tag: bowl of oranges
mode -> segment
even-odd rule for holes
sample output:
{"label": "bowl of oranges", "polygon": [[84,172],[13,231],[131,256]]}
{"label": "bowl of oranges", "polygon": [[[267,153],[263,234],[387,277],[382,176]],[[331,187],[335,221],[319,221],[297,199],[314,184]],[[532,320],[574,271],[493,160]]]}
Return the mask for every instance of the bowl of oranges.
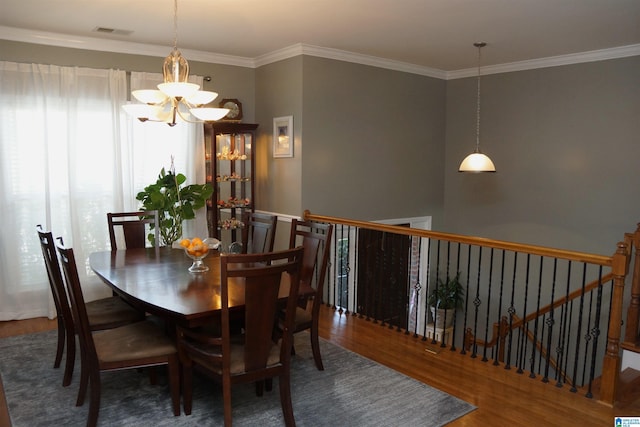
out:
{"label": "bowl of oranges", "polygon": [[210,250],[219,248],[221,242],[214,238],[207,238],[203,239],[196,237],[193,238],[184,238],[179,241],[179,247],[183,249],[188,257],[194,260],[190,268],[189,266],[189,271],[195,273],[208,271],[209,267],[202,261],[208,254]]}

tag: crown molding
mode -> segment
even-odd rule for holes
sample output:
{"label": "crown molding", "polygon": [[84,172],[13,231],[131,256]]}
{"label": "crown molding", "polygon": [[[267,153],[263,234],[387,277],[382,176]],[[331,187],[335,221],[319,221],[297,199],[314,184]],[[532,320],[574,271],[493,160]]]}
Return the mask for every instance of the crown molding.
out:
{"label": "crown molding", "polygon": [[[0,39],[36,44],[90,50],[149,56],[164,58],[170,51],[172,47],[168,46],[154,45],[107,39],[77,36],[39,31],[28,30],[12,27],[0,26]],[[180,49],[183,55],[191,60],[203,62],[254,68],[255,61],[251,58],[247,58],[188,49]]]}
{"label": "crown molding", "polygon": [[[209,63],[255,68],[286,59],[302,55],[307,55],[354,63],[448,80],[477,76],[477,68],[447,71],[340,50],[299,43],[253,58],[242,57],[195,50],[181,49],[182,53],[191,60]],[[166,46],[154,45],[107,39],[75,36],[55,33],[28,30],[12,27],[0,26],[0,39],[29,43],[62,47],[158,57],[164,58],[171,49]],[[482,67],[481,74],[486,75],[606,60],[640,55],[640,44],[537,59]]]}
{"label": "crown molding", "polygon": [[256,67],[267,65],[271,63],[297,56],[303,55],[307,55],[377,67],[387,69],[432,77],[440,79],[446,79],[446,72],[440,70],[397,61],[335,49],[300,43],[261,56],[256,58],[255,63]]}
{"label": "crown molding", "polygon": [[[626,46],[585,52],[516,62],[481,67],[481,74],[485,75],[512,72],[551,67],[615,59],[640,55],[640,44]],[[446,73],[446,79],[449,80],[477,76],[478,70],[476,66],[476,68],[451,71]]]}

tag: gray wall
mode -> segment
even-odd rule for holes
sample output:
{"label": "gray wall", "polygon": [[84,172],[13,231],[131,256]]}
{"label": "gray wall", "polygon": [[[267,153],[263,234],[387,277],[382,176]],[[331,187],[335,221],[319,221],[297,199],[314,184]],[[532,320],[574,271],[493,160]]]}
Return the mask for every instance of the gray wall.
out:
{"label": "gray wall", "polygon": [[302,173],[302,206],[315,213],[369,220],[432,215],[440,218],[443,204],[444,144],[445,118],[444,114],[445,82],[437,79],[346,62],[304,56],[304,121]]}
{"label": "gray wall", "polygon": [[[456,172],[460,161],[474,148],[476,78],[444,81],[427,77],[304,55],[254,69],[190,62],[194,74],[213,76],[213,82],[204,89],[219,91],[221,97],[238,98],[244,104],[245,120],[259,123],[257,209],[299,216],[305,208],[315,213],[365,219],[377,219],[431,215],[436,230],[608,254],[615,250],[615,243],[640,220],[640,169],[637,165],[640,152],[640,57],[628,58],[484,76],[482,82],[482,127],[481,148],[493,158],[499,171],[492,175],[469,175]],[[162,58],[77,50],[5,41],[0,41],[0,60],[159,72]],[[272,159],[272,118],[287,115],[294,115],[295,145],[293,159]]]}
{"label": "gray wall", "polygon": [[475,78],[449,81],[447,85],[447,124],[445,186],[445,222],[436,226],[444,231],[606,254],[612,254],[626,231],[633,231],[640,218],[640,169],[637,164],[640,157],[640,56],[620,59],[486,76],[482,77],[482,102],[481,149],[493,159],[497,169],[495,174],[461,174],[456,171],[461,159],[473,149],[475,142]]}
{"label": "gray wall", "polygon": [[[256,181],[257,209],[296,216],[300,216],[303,210],[301,173],[303,156],[302,141],[303,137],[302,102],[303,95],[302,88],[303,73],[302,68],[302,57],[296,57],[260,67],[256,72],[256,101],[257,120],[260,124],[257,148],[256,164],[257,174]],[[273,158],[273,117],[293,116],[294,138],[294,158]]]}

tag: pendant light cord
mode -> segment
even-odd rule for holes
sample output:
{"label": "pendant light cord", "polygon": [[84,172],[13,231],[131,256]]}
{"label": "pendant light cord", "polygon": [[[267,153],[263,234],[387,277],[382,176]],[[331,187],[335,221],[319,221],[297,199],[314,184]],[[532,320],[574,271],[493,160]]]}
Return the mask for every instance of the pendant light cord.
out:
{"label": "pendant light cord", "polygon": [[480,128],[480,109],[481,103],[480,96],[481,92],[480,81],[481,68],[480,70],[481,58],[481,49],[486,43],[476,43],[475,46],[478,47],[478,54],[477,77],[477,109],[476,114],[477,112],[476,129],[476,152],[479,152]]}

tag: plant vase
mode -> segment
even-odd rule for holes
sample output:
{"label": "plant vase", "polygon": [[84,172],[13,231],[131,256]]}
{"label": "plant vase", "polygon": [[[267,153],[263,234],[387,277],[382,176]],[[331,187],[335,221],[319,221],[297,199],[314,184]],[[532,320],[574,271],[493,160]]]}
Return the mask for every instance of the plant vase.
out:
{"label": "plant vase", "polygon": [[441,329],[446,329],[452,326],[455,315],[456,309],[436,309],[434,306],[430,307],[431,311],[432,318],[436,328]]}

